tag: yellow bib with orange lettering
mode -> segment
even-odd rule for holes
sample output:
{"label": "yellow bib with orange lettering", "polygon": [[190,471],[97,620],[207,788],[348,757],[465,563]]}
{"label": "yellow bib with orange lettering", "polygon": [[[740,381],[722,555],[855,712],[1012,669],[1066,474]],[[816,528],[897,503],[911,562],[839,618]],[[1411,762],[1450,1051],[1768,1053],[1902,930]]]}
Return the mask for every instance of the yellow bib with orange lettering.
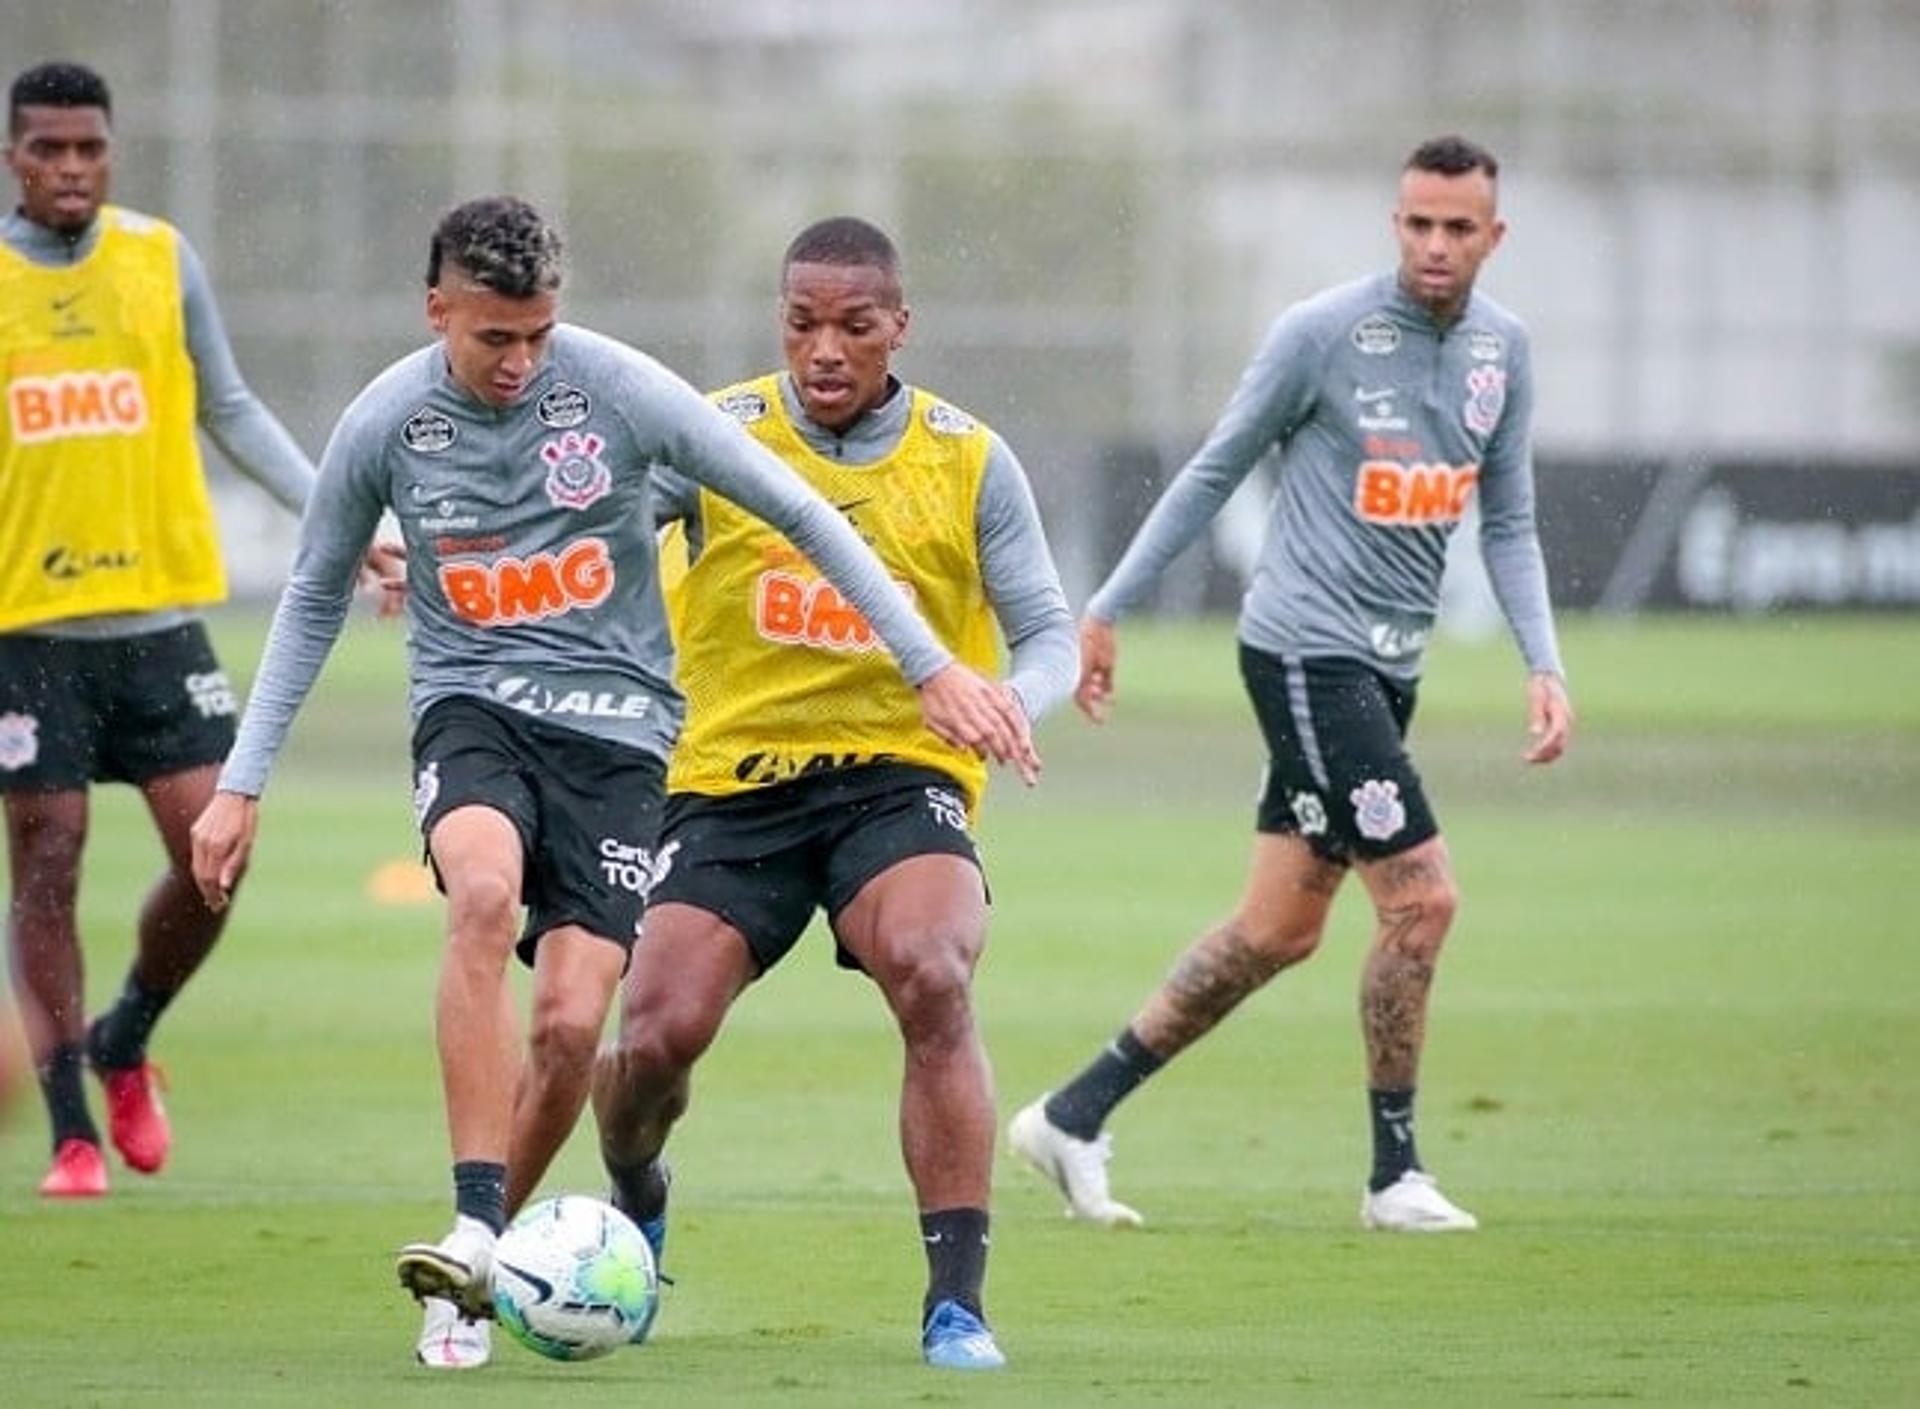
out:
{"label": "yellow bib with orange lettering", "polygon": [[164,223],[106,205],[96,246],[72,267],[42,267],[0,244],[0,380],[5,392],[4,422],[0,424],[0,630],[98,613],[151,610],[217,601],[226,594],[217,530],[195,440],[196,379],[186,345],[176,232]]}
{"label": "yellow bib with orange lettering", "polygon": [[[780,533],[729,501],[701,490],[702,544],[685,571],[666,574],[666,587],[688,717],[669,770],[669,789],[721,796],[847,766],[893,761],[931,766],[953,776],[977,806],[987,773],[978,757],[940,741],[922,723],[918,700],[869,624]],[[975,518],[989,444],[988,430],[965,413],[915,388],[906,431],[890,456],[853,467],[826,459],[809,447],[787,417],[776,375],[715,392],[713,399],[840,510],[907,592],[933,631],[959,660],[989,675],[996,670],[999,637],[980,579]]]}

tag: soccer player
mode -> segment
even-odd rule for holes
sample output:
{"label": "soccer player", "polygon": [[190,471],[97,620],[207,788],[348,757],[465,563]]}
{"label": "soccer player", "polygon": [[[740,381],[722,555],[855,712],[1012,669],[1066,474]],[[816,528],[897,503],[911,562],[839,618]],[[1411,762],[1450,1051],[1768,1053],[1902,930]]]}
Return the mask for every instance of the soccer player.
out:
{"label": "soccer player", "polygon": [[[986,781],[979,759],[921,725],[907,691],[877,656],[868,626],[769,529],[708,491],[667,475],[662,495],[685,515],[690,564],[673,595],[688,722],[670,765],[662,866],[627,978],[618,1043],[601,1055],[593,1096],[616,1204],[659,1227],[668,1187],[660,1152],[688,1100],[690,1070],[745,987],[788,954],[817,909],[827,913],[841,965],[862,971],[879,987],[905,1042],[900,1134],[930,1268],[919,1324],[927,1363],[971,1371],[1005,1364],[982,1310],[995,1119],[990,1073],[971,1010],[970,981],[984,943],[986,891],[969,825]],[[890,372],[909,325],[898,256],[889,237],[867,222],[842,216],[807,227],[783,258],[780,311],[787,369],[717,392],[716,402],[844,512],[960,658],[988,671],[997,659],[996,623],[1011,652],[1004,696],[1029,720],[1068,694],[1076,673],[1073,625],[1022,467],[1003,441],[975,418]]]}
{"label": "soccer player", "polygon": [[[289,510],[299,512],[315,476],[310,460],[240,378],[201,260],[180,233],[164,221],[106,204],[113,154],[110,92],[99,74],[73,63],[45,63],[20,73],[10,87],[7,163],[19,186],[19,205],[0,222],[0,362],[7,407],[0,421],[0,771],[11,875],[10,937],[24,1015],[52,1128],[53,1161],[39,1192],[59,1198],[105,1195],[109,1176],[82,1079],[89,1064],[104,1085],[110,1137],[129,1168],[151,1175],[166,1163],[172,1138],[147,1052],[156,1024],[218,940],[224,918],[203,903],[189,871],[188,827],[211,795],[218,764],[232,741],[235,700],[196,609],[225,596],[223,563],[194,429],[203,427],[234,464]],[[76,905],[92,783],[123,781],[141,790],[167,859],[138,916],[135,953],[117,1002],[88,1025]]]}
{"label": "soccer player", "polygon": [[1365,1227],[1411,1231],[1470,1230],[1477,1220],[1445,1198],[1415,1152],[1414,1098],[1433,975],[1458,899],[1448,852],[1404,742],[1439,594],[1446,542],[1475,493],[1481,502],[1481,554],[1527,669],[1528,763],[1552,763],[1568,744],[1572,723],[1535,527],[1529,425],[1533,396],[1526,329],[1473,285],[1505,231],[1496,206],[1497,161],[1487,151],[1455,136],[1421,144],[1403,167],[1393,220],[1399,269],[1329,290],[1280,316],[1211,434],[1170,485],[1084,613],[1078,704],[1094,721],[1104,720],[1115,690],[1115,619],[1134,606],[1272,446],[1281,452],[1278,483],[1259,560],[1238,624],[1240,667],[1270,755],[1247,888],[1232,915],[1192,943],[1131,1023],[1079,1075],[1013,1117],[1011,1146],[1061,1187],[1072,1215],[1110,1225],[1142,1221],[1109,1193],[1107,1117],[1122,1099],[1278,973],[1314,954],[1342,878],[1357,869],[1378,921],[1359,994],[1374,1155],[1360,1210]]}
{"label": "soccer player", "polygon": [[[571,1130],[587,1097],[597,1040],[649,889],[669,863],[656,841],[667,755],[683,714],[662,605],[654,537],[658,479],[682,476],[776,524],[873,623],[899,663],[883,666],[935,735],[961,751],[1037,768],[1024,714],[932,635],[841,515],[685,383],[649,356],[556,318],[562,267],[559,234],[525,203],[506,197],[470,201],[445,216],[430,240],[425,311],[440,339],[388,367],[350,405],[332,434],[254,688],[215,798],[193,829],[193,870],[211,907],[225,905],[250,853],[269,767],[338,632],[355,563],[384,510],[397,515],[407,548],[415,812],[448,906],[435,1022],[453,1156],[456,1228],[442,1241],[403,1248],[396,1265],[402,1285],[430,1304],[418,1358],[438,1368],[485,1363],[491,1245]],[[515,944],[534,974],[528,1060],[520,1061],[505,970]]]}

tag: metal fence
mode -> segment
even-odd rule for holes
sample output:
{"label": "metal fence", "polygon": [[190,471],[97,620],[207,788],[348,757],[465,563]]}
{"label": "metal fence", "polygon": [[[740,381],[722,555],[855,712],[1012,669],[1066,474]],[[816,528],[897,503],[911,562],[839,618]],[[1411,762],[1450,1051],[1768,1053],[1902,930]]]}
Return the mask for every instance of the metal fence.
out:
{"label": "metal fence", "polygon": [[[0,51],[16,66],[57,54],[93,62],[117,88],[120,199],[173,218],[207,257],[247,376],[311,448],[369,374],[423,337],[419,291],[426,229],[446,205],[488,189],[516,189],[558,217],[574,249],[570,314],[648,348],[700,384],[727,382],[776,360],[771,311],[777,253],[806,219],[848,209],[885,223],[904,245],[917,323],[903,370],[995,423],[1028,462],[1075,595],[1104,567],[1105,540],[1085,506],[1110,500],[1103,448],[1124,442],[1177,461],[1212,418],[1265,325],[1287,301],[1387,263],[1393,178],[1407,149],[1436,130],[1464,129],[1502,154],[1509,235],[1484,284],[1534,326],[1543,448],[1587,458],[1905,454],[1920,435],[1920,287],[1907,252],[1920,195],[1920,6],[1902,0],[550,0],[64,0],[0,11]],[[288,535],[256,497],[222,491],[238,579],[256,586],[277,577]]]}

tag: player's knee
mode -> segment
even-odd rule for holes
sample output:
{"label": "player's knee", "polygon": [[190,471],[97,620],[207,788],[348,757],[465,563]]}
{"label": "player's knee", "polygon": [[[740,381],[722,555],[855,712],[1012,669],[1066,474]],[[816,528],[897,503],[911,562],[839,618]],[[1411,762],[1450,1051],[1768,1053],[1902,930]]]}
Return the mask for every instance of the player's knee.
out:
{"label": "player's knee", "polygon": [[52,822],[38,822],[22,826],[12,840],[18,871],[14,884],[15,903],[39,907],[70,907],[76,898],[82,854],[87,833],[84,825],[73,826]]}
{"label": "player's knee", "polygon": [[888,964],[886,973],[877,975],[908,1038],[920,1034],[932,1035],[964,1029],[970,1020],[971,985],[975,953],[973,944],[929,936],[923,942],[908,946]]}
{"label": "player's knee", "polygon": [[1431,960],[1438,957],[1460,905],[1459,889],[1449,874],[1436,874],[1419,885],[1397,892],[1388,906],[1382,909],[1380,919],[1384,930],[1393,934],[1395,947],[1411,956]]}
{"label": "player's knee", "polygon": [[611,1049],[612,1060],[627,1081],[650,1084],[691,1067],[707,1049],[717,1032],[718,1018],[685,1004],[662,1003],[629,1008],[624,1016],[620,1032]]}
{"label": "player's knee", "polygon": [[1232,927],[1246,948],[1259,956],[1271,974],[1309,959],[1318,950],[1325,927],[1319,924],[1303,924],[1293,920],[1262,920],[1257,917],[1239,916]]}
{"label": "player's knee", "polygon": [[592,1071],[601,1025],[598,1016],[582,1004],[557,1001],[536,1005],[529,1028],[529,1045],[534,1064],[548,1074],[584,1076]]}
{"label": "player's knee", "polygon": [[450,935],[456,943],[475,943],[491,949],[511,941],[519,926],[521,898],[508,878],[491,871],[462,876],[448,887],[448,920]]}

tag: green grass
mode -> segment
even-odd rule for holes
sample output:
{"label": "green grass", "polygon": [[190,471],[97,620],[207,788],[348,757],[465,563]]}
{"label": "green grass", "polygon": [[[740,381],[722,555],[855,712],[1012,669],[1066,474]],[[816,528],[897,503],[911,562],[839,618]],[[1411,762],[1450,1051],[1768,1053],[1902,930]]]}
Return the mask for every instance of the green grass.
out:
{"label": "green grass", "polygon": [[[1920,1401],[1920,936],[1911,899],[1920,870],[1920,632],[1910,618],[1570,626],[1565,641],[1582,721],[1572,756],[1552,770],[1521,767],[1523,688],[1507,644],[1444,644],[1434,659],[1414,743],[1455,853],[1466,901],[1440,981],[1422,1095],[1422,1148],[1483,1232],[1433,1242],[1362,1235],[1354,1216],[1367,1151],[1353,990],[1368,917],[1349,895],[1320,958],[1277,982],[1117,1113],[1116,1189],[1152,1220],[1136,1234],[1108,1234],[1063,1221],[1051,1190],[1002,1161],[988,1302],[1014,1367],[987,1380],[941,1378],[917,1365],[913,1333],[922,1269],[893,1126],[899,1051],[876,996],[811,941],[742,1003],[698,1076],[695,1108],[675,1138],[674,1288],[652,1346],[588,1366],[551,1366],[504,1344],[488,1370],[447,1385],[407,1363],[415,1317],[390,1280],[389,1250],[445,1221],[445,1147],[429,1028],[438,910],[374,905],[363,886],[374,866],[411,853],[398,632],[357,623],[302,722],[268,799],[260,857],[223,950],[169,1018],[156,1054],[172,1069],[177,1156],[158,1180],[115,1171],[114,1196],[93,1207],[45,1207],[30,1192],[45,1162],[41,1117],[29,1098],[0,1132],[0,1403],[13,1404],[597,1403],[1464,1404],[1619,1400],[1667,1404],[1893,1404]],[[1049,776],[1034,793],[999,780],[982,833],[998,903],[978,1000],[1006,1111],[1062,1078],[1127,1018],[1189,936],[1231,906],[1242,877],[1259,756],[1223,627],[1123,629],[1119,713],[1104,731],[1062,714],[1042,731]],[[118,984],[131,912],[158,856],[129,795],[100,793],[82,911],[96,1001]],[[589,1131],[580,1132],[549,1184],[597,1188]],[[221,620],[230,665],[252,662],[258,622]]]}

